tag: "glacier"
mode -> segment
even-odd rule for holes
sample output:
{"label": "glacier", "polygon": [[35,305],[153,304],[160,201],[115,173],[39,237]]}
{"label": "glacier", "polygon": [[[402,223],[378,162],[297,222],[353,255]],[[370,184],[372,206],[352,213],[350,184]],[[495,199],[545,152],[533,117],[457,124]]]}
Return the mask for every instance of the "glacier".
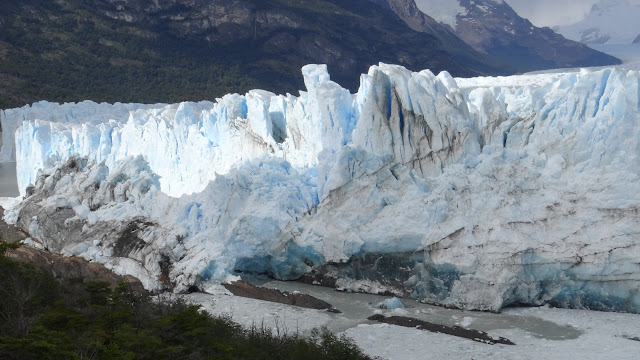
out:
{"label": "glacier", "polygon": [[1,153],[8,159],[15,153],[20,191],[25,200],[6,214],[50,250],[101,262],[116,271],[138,276],[149,289],[169,288],[182,292],[193,284],[203,289],[243,273],[265,273],[277,279],[296,279],[304,275],[335,279],[336,287],[356,291],[381,291],[457,308],[496,311],[511,305],[542,305],[640,312],[640,184],[638,177],[640,166],[640,73],[615,68],[564,74],[527,75],[502,78],[453,79],[448,73],[412,72],[398,66],[379,64],[361,76],[361,86],[354,95],[331,80],[325,65],[309,65],[302,68],[306,89],[297,96],[255,90],[243,95],[231,94],[212,102],[149,105],[80,103],[63,105],[44,102],[0,113],[5,139]]}

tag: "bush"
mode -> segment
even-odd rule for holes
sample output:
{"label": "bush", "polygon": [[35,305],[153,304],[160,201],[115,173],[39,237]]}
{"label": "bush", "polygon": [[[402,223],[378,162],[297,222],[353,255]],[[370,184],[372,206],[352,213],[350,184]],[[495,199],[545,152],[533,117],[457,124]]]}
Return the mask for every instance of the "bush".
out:
{"label": "bush", "polygon": [[352,341],[343,336],[338,337],[326,329],[315,330],[308,339],[299,334],[273,333],[265,327],[244,329],[229,318],[213,316],[199,307],[180,300],[157,300],[134,293],[123,283],[113,289],[105,282],[81,282],[73,278],[59,282],[31,265],[19,263],[5,256],[6,250],[17,247],[0,241],[0,299],[0,359],[148,359],[152,360],[175,359],[368,359]]}

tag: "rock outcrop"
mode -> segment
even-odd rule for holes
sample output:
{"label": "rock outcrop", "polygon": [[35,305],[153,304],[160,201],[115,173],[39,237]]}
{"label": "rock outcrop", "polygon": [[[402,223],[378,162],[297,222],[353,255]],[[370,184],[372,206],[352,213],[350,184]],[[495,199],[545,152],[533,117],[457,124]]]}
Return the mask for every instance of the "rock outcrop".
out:
{"label": "rock outcrop", "polygon": [[456,326],[451,327],[443,325],[435,324],[429,322],[407,317],[395,316],[386,317],[383,315],[373,315],[367,320],[376,321],[382,323],[406,327],[454,336],[469,339],[474,341],[492,345],[497,344],[510,345],[514,345],[516,344],[506,338],[502,337],[495,338],[483,331],[467,329]]}
{"label": "rock outcrop", "polygon": [[3,220],[4,209],[0,205],[0,240],[11,242],[22,240],[28,237],[26,234],[17,227],[13,225],[8,224]]}
{"label": "rock outcrop", "polygon": [[299,293],[293,293],[283,292],[279,290],[255,286],[245,281],[235,281],[230,283],[225,283],[222,285],[234,295],[244,297],[272,302],[312,309],[329,310],[333,312],[339,312],[339,310],[334,309],[332,305],[324,301],[307,294]]}
{"label": "rock outcrop", "polygon": [[66,257],[47,251],[28,246],[22,246],[17,249],[9,251],[6,255],[10,258],[18,261],[31,264],[36,268],[51,274],[55,279],[62,280],[75,280],[85,283],[92,281],[101,281],[110,283],[113,288],[122,283],[123,283],[132,291],[139,294],[148,294],[139,280],[133,276],[127,275],[118,275],[101,264],[90,262],[82,258],[74,257]]}

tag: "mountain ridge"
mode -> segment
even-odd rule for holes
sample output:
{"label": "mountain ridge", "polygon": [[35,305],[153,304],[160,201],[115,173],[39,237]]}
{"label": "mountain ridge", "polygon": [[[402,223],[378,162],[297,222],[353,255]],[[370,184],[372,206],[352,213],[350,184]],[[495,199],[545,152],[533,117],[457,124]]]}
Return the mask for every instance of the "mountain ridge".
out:
{"label": "mountain ridge", "polygon": [[[414,70],[429,68],[436,72],[446,70],[463,77],[480,73],[462,64],[447,52],[447,45],[428,33],[414,31],[391,11],[368,0],[341,1],[307,0],[292,2],[281,0],[150,1],[142,0],[94,0],[88,3],[76,0],[52,3],[42,0],[26,3],[16,0],[8,0],[0,16],[0,77],[6,85],[0,92],[0,108],[15,107],[43,99],[51,101],[80,101],[85,99],[113,102],[143,102],[150,103],[210,99],[232,92],[245,92],[256,87],[279,92],[293,92],[303,86],[299,68],[308,63],[328,63],[335,80],[354,91],[358,84],[358,75],[377,62],[399,63]],[[483,67],[483,73],[500,73],[499,67]]]}
{"label": "mountain ridge", "polygon": [[637,20],[640,15],[640,4],[633,4],[625,0],[601,0],[593,5],[589,13],[580,21],[572,25],[554,27],[557,32],[570,39],[588,44],[629,44],[633,43],[640,38],[640,26]]}
{"label": "mountain ridge", "polygon": [[486,55],[494,61],[503,63],[519,72],[525,72],[543,69],[594,66],[614,65],[622,63],[614,57],[594,50],[583,44],[566,39],[549,28],[539,28],[535,26],[528,20],[523,18],[504,1],[488,0],[457,0],[458,8],[452,7],[450,2],[446,7],[436,0],[421,0],[419,8],[423,11],[431,10],[435,12],[437,20],[446,25],[460,38],[477,51]]}

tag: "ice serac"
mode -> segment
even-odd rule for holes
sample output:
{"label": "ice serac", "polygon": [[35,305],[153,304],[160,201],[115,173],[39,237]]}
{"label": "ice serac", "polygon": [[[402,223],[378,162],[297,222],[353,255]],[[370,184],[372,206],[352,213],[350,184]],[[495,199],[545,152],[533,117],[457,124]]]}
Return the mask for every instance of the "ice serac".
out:
{"label": "ice serac", "polygon": [[236,94],[226,95],[215,103],[208,102],[165,105],[114,105],[110,116],[100,114],[110,105],[88,102],[72,104],[37,103],[37,112],[28,107],[5,111],[14,114],[6,120],[10,127],[25,124],[16,135],[19,189],[24,196],[27,185],[36,183],[39,169],[49,167],[57,160],[63,160],[74,154],[88,157],[111,166],[118,160],[130,156],[143,155],[160,178],[162,190],[172,196],[201,191],[218,174],[225,174],[233,167],[264,155],[271,155],[286,159],[298,168],[315,166],[324,141],[348,142],[351,129],[353,100],[348,91],[331,82],[325,66],[305,66],[305,80],[310,90],[299,97],[281,96],[255,89],[244,96]]}
{"label": "ice serac", "polygon": [[[362,75],[359,91],[353,95],[330,80],[325,66],[311,65],[303,69],[307,91],[284,96],[261,91],[226,96],[213,102],[133,107],[126,115],[104,121],[67,122],[66,118],[23,121],[15,136],[21,190],[28,198],[15,208],[20,225],[50,249],[102,262],[118,271],[140,276],[151,289],[174,285],[179,292],[193,283],[203,288],[242,272],[265,273],[280,279],[292,279],[307,274],[315,279],[332,278],[338,288],[391,293],[467,309],[497,310],[510,305],[552,305],[605,310],[640,312],[640,142],[640,73],[610,69],[577,73],[500,78],[454,79],[447,73],[415,72],[382,63]],[[42,104],[56,112],[68,105]]]}

